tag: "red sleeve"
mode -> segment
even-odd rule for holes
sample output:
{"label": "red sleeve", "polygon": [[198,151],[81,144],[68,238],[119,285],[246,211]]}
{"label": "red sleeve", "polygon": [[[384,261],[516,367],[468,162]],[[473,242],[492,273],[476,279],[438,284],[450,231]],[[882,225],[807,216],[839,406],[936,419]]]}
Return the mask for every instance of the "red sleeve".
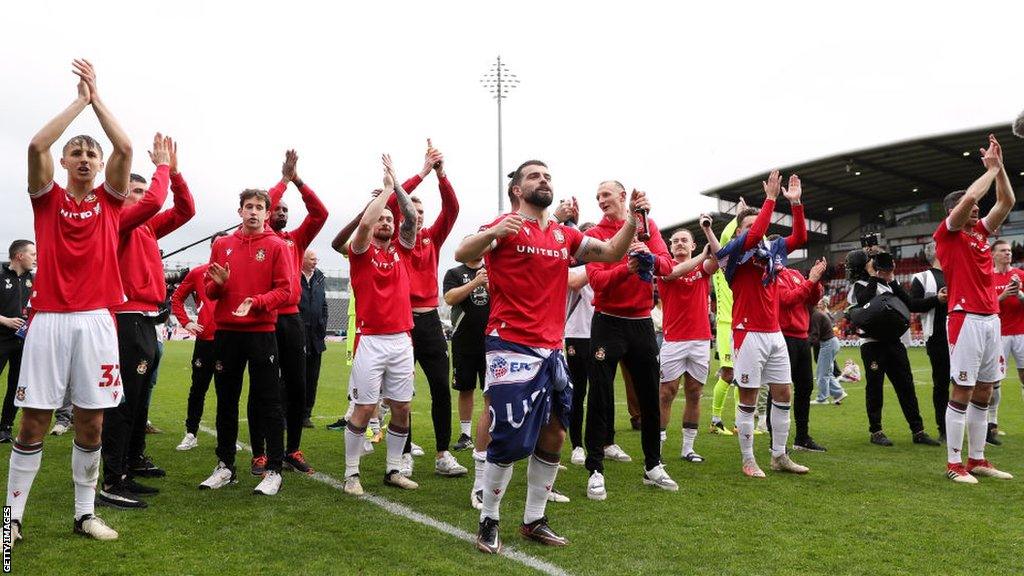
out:
{"label": "red sleeve", "polygon": [[631,274],[625,262],[620,261],[612,263],[603,262],[587,263],[586,270],[589,284],[591,285],[595,293],[602,293],[627,280]]}
{"label": "red sleeve", "polygon": [[939,225],[936,230],[933,234],[933,239],[939,241],[945,237],[949,236],[953,233],[949,230],[948,223],[948,216],[941,220]]}
{"label": "red sleeve", "polygon": [[288,301],[290,294],[290,272],[283,241],[274,243],[273,252],[272,287],[270,291],[253,296],[252,309],[267,311],[276,309]]}
{"label": "red sleeve", "polygon": [[171,296],[171,309],[173,314],[183,328],[192,321],[188,316],[185,309],[184,304],[185,299],[196,290],[196,276],[198,276],[199,269],[192,269],[186,276]]}
{"label": "red sleeve", "polygon": [[800,273],[792,270],[788,270],[784,273],[786,277],[784,284],[780,285],[779,296],[779,303],[784,306],[793,307],[803,306],[809,301],[812,294],[820,292],[820,284],[803,278]]}
{"label": "red sleeve", "polygon": [[157,238],[161,238],[177,229],[189,221],[195,214],[194,200],[185,181],[179,172],[170,176],[170,186],[173,193],[173,207],[158,214],[151,219],[148,224],[152,229]]}
{"label": "red sleeve", "polygon": [[673,261],[666,244],[657,227],[651,219],[648,219],[648,225],[650,233],[650,239],[645,243],[655,259],[654,264],[654,276],[666,276],[671,274],[674,266]]}
{"label": "red sleeve", "polygon": [[792,217],[793,225],[791,234],[786,237],[786,242],[787,252],[791,252],[804,246],[807,242],[807,236],[806,221],[802,204],[792,205]]}
{"label": "red sleeve", "polygon": [[751,249],[761,241],[767,231],[775,205],[775,200],[770,199],[766,199],[759,212],[755,221],[747,233],[742,248],[743,253]]}
{"label": "red sleeve", "polygon": [[291,238],[304,251],[322,229],[328,217],[328,210],[311,188],[304,184],[300,190],[304,204],[307,210],[307,215],[299,227],[291,232]]}
{"label": "red sleeve", "polygon": [[165,202],[168,191],[169,169],[168,165],[159,165],[155,171],[147,191],[139,202],[131,206],[124,208],[121,212],[119,226],[119,233],[125,235],[146,222],[157,214]]}
{"label": "red sleeve", "polygon": [[271,214],[283,197],[284,194],[287,189],[288,181],[284,180],[281,180],[268,190],[268,194],[270,198],[270,205],[267,212]]}
{"label": "red sleeve", "polygon": [[446,177],[439,179],[439,188],[441,200],[441,210],[437,217],[429,229],[429,233],[435,246],[435,249],[440,250],[440,247],[447,238],[455,224],[460,208],[455,192],[448,179]]}
{"label": "red sleeve", "polygon": [[[203,277],[204,290],[208,298],[212,300],[219,300],[224,291],[224,287],[212,280],[207,270]],[[218,239],[214,244],[211,250],[211,254],[209,264],[217,263],[220,258],[221,247],[223,243],[223,239]]]}

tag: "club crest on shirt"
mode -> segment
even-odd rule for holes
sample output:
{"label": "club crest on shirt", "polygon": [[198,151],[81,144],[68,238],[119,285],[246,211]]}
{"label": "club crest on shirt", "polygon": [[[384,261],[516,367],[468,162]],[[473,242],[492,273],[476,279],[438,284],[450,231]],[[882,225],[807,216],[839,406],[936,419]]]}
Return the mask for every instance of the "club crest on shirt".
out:
{"label": "club crest on shirt", "polygon": [[571,345],[566,347],[566,355],[569,356],[574,356],[576,355],[576,351],[574,347],[574,346]]}
{"label": "club crest on shirt", "polygon": [[16,391],[16,399],[19,401],[24,401],[26,397],[26,387],[20,386],[19,386]]}
{"label": "club crest on shirt", "polygon": [[605,349],[602,347],[598,347],[595,351],[594,356],[595,360],[602,361],[605,359],[606,355]]}
{"label": "club crest on shirt", "polygon": [[872,361],[869,367],[870,370],[875,371],[879,370],[879,366],[877,362],[878,361]]}
{"label": "club crest on shirt", "polygon": [[31,288],[33,285],[32,281],[33,280],[29,279],[25,281],[25,285],[27,288]]}
{"label": "club crest on shirt", "polygon": [[966,381],[968,377],[967,372],[968,371],[960,371],[958,376],[958,380],[962,381]]}
{"label": "club crest on shirt", "polygon": [[260,247],[255,254],[255,260],[259,262],[261,262],[265,260],[266,256],[265,250],[261,248]]}
{"label": "club crest on shirt", "polygon": [[5,289],[9,290],[13,288],[13,284],[9,278],[5,278]]}
{"label": "club crest on shirt", "polygon": [[97,197],[94,193],[90,193],[85,197],[83,201],[88,203],[92,203],[97,201]]}
{"label": "club crest on shirt", "polygon": [[560,243],[564,243],[565,239],[563,234],[561,230],[557,229],[553,231],[553,236],[556,241]]}
{"label": "club crest on shirt", "polygon": [[294,246],[294,242],[290,239],[288,239],[284,241],[286,242],[286,245],[290,246],[288,247]]}
{"label": "club crest on shirt", "polygon": [[214,368],[216,372],[223,372],[223,365],[221,361],[217,360],[216,362],[215,360],[215,364]]}
{"label": "club crest on shirt", "polygon": [[137,369],[137,374],[143,375],[147,373],[148,369],[148,361],[144,359],[139,362]]}
{"label": "club crest on shirt", "polygon": [[202,368],[202,360],[198,358],[194,361],[193,365],[197,368]]}
{"label": "club crest on shirt", "polygon": [[430,244],[430,238],[426,237],[425,236],[422,240],[422,244],[425,246],[426,246]]}
{"label": "club crest on shirt", "polygon": [[745,384],[749,383],[749,374],[743,373],[745,374],[741,374],[740,383]]}

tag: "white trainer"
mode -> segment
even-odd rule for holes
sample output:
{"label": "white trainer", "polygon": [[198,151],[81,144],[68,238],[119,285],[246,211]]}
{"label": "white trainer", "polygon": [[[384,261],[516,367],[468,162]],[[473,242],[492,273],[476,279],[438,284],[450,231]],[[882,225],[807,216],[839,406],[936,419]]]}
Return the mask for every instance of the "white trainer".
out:
{"label": "white trainer", "polygon": [[788,454],[785,453],[779,456],[773,456],[771,459],[771,469],[774,471],[780,471],[798,474],[805,474],[809,471],[808,467],[796,463],[792,461]]}
{"label": "white trainer", "polygon": [[186,433],[182,440],[176,448],[177,451],[185,451],[190,450],[198,446],[198,440],[195,434],[190,433]]}
{"label": "white trainer", "polygon": [[411,448],[410,448],[412,456],[417,457],[424,456],[425,453],[422,447],[414,443],[411,443]]}
{"label": "white trainer", "polygon": [[570,503],[570,498],[557,490],[553,488],[548,492],[547,499],[548,502],[563,503]]}
{"label": "white trainer", "polygon": [[435,474],[446,477],[456,477],[466,475],[468,472],[467,468],[461,465],[450,452],[445,451],[435,461]]}
{"label": "white trainer", "polygon": [[92,514],[87,514],[75,521],[74,533],[81,534],[97,540],[105,541],[116,540],[118,537],[118,533],[107,525],[102,519]]}
{"label": "white trainer", "polygon": [[50,434],[56,436],[60,436],[66,433],[71,427],[69,424],[62,422],[55,423],[50,432]]}
{"label": "white trainer", "polygon": [[213,490],[221,488],[229,484],[237,483],[237,478],[235,472],[230,469],[222,462],[218,462],[217,466],[209,477],[199,485],[199,489],[208,489]]}
{"label": "white trainer", "polygon": [[354,496],[360,496],[364,494],[364,491],[361,485],[359,474],[355,474],[345,478],[343,491],[347,494]]}
{"label": "white trainer", "polygon": [[613,444],[604,448],[604,454],[606,459],[622,462],[632,462],[632,458],[617,444]]}
{"label": "white trainer", "polygon": [[573,465],[584,466],[586,457],[584,447],[577,447],[572,450],[571,454],[570,461]]}
{"label": "white trainer", "polygon": [[666,472],[663,464],[660,464],[652,469],[645,472],[643,479],[643,485],[655,486],[664,490],[675,492],[678,491],[678,485]]}
{"label": "white trainer", "polygon": [[412,455],[408,453],[402,455],[401,466],[400,464],[399,473],[407,478],[412,476],[414,467],[414,463]]}
{"label": "white trainer", "polygon": [[385,475],[384,480],[384,484],[407,490],[414,490],[419,488],[418,483],[396,471],[393,471]]}
{"label": "white trainer", "polygon": [[589,478],[587,486],[587,495],[589,499],[601,501],[606,499],[607,495],[604,478],[600,472],[594,471]]}
{"label": "white trainer", "polygon": [[254,494],[270,496],[276,495],[280,490],[282,483],[282,477],[279,471],[269,470],[264,474],[263,478],[253,491]]}

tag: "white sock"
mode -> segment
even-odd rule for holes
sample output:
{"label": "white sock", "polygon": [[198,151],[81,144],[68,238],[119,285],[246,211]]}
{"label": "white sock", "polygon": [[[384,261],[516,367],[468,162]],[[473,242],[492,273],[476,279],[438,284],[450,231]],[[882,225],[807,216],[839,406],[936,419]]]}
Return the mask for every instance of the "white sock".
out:
{"label": "white sock", "polygon": [[40,467],[42,456],[42,442],[29,445],[23,445],[15,441],[11,453],[9,468],[6,505],[11,508],[11,516],[13,520],[22,520],[26,503],[35,477]]}
{"label": "white sock", "polygon": [[471,436],[471,431],[472,421],[460,420],[460,434],[467,436]]}
{"label": "white sock", "polygon": [[498,521],[501,500],[512,477],[513,469],[513,464],[499,464],[488,461],[485,467],[483,481],[483,505],[480,517],[481,522],[486,516]]}
{"label": "white sock", "polygon": [[75,518],[79,519],[86,515],[94,514],[95,498],[101,455],[99,446],[91,450],[83,448],[73,441],[71,461],[72,476],[74,484],[75,504]]}
{"label": "white sock", "polygon": [[523,522],[527,524],[544,517],[548,494],[552,489],[558,470],[558,464],[545,461],[534,455],[529,458],[527,473],[527,491]]}
{"label": "white sock", "polygon": [[682,431],[683,437],[682,453],[684,456],[690,453],[694,452],[694,442],[698,432],[696,423],[685,423]]}
{"label": "white sock", "polygon": [[386,472],[398,471],[401,467],[402,454],[409,434],[407,429],[405,432],[396,432],[390,425],[387,430],[386,441],[387,448],[386,463]]}
{"label": "white sock", "polygon": [[772,430],[771,433],[771,453],[773,457],[778,457],[785,454],[787,445],[790,426],[790,403],[778,403],[773,401],[771,407]]}
{"label": "white sock", "polygon": [[742,458],[744,461],[754,459],[753,447],[754,415],[753,411],[755,407],[741,404],[737,404],[735,419]]}
{"label": "white sock", "polygon": [[474,463],[474,482],[472,490],[474,493],[479,490],[481,490],[483,485],[484,473],[486,466],[486,451],[480,452],[474,450],[472,456]]}
{"label": "white sock", "polygon": [[962,459],[961,452],[963,444],[965,429],[966,413],[964,409],[954,406],[951,401],[947,406],[945,418],[947,442],[947,461],[950,463],[961,463]]}
{"label": "white sock", "polygon": [[368,427],[374,435],[378,434],[381,430],[380,420],[377,418],[371,418],[369,421]]}
{"label": "white sock", "polygon": [[665,429],[661,429],[660,432],[660,440],[663,444],[665,442],[667,438],[667,434]]}
{"label": "white sock", "polygon": [[966,413],[966,420],[968,432],[968,458],[978,460],[984,459],[984,453],[986,442],[988,427],[988,407],[981,407],[972,402],[968,406]]}
{"label": "white sock", "polygon": [[1001,384],[995,383],[988,408],[987,421],[992,424],[998,425],[998,410],[1001,398]]}
{"label": "white sock", "polygon": [[350,425],[345,428],[345,476],[348,477],[359,473],[359,466],[363,448],[365,429],[361,432]]}

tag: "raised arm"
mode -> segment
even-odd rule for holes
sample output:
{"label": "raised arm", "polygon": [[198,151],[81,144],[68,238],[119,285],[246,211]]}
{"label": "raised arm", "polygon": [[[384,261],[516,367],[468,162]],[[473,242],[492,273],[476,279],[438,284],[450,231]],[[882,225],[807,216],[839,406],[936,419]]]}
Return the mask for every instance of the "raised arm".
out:
{"label": "raised arm", "polygon": [[638,210],[649,210],[649,205],[645,193],[634,189],[631,194],[630,203],[630,209],[624,224],[610,240],[604,241],[591,237],[584,248],[580,259],[586,262],[617,262],[625,255],[636,234],[637,223],[635,215]]}
{"label": "raised arm", "polygon": [[120,214],[119,227],[119,234],[124,235],[144,224],[159,213],[166,199],[168,191],[170,164],[170,151],[174,145],[172,139],[157,133],[154,138],[153,149],[150,153],[150,157],[156,167],[148,189],[142,198],[136,203],[123,209]]}
{"label": "raised arm", "polygon": [[[673,280],[679,278],[695,269],[699,266],[704,265],[709,259],[709,247],[705,245],[705,249],[699,254],[690,258],[683,262],[675,264],[670,274],[663,277],[667,280]],[[705,271],[710,274],[714,272],[712,269],[709,273],[705,267]],[[714,268],[717,270],[717,263]]]}
{"label": "raised arm", "polygon": [[1016,202],[1014,192],[1004,164],[1002,148],[993,135],[989,135],[990,145],[983,159],[987,168],[990,161],[989,156],[994,156],[998,161],[998,172],[995,179],[996,203],[985,217],[985,226],[990,231],[996,231],[1003,223]]}
{"label": "raised arm", "polygon": [[792,211],[792,230],[790,235],[786,237],[786,242],[787,252],[791,252],[805,245],[807,241],[806,219],[803,212],[801,183],[797,174],[790,175],[789,188],[783,188],[782,192],[790,202]]}
{"label": "raised arm", "polygon": [[[983,163],[986,169],[985,173],[973,182],[968,188],[963,196],[947,217],[947,226],[950,231],[961,230],[970,218],[972,211],[979,201],[985,196],[1000,172],[1000,159],[995,156],[995,152],[992,142],[993,138],[988,149],[980,149]],[[990,223],[986,216],[986,226]],[[996,228],[990,228],[991,232]]]}
{"label": "raised arm", "polygon": [[762,182],[766,198],[753,224],[747,233],[742,246],[744,252],[751,249],[761,241],[770,224],[776,201],[781,188],[781,177],[779,171],[775,170],[770,173],[768,180]]}
{"label": "raised arm", "polygon": [[169,171],[170,177],[170,188],[173,200],[172,208],[159,213],[150,220],[149,224],[157,238],[161,238],[179,228],[189,221],[195,214],[195,204],[187,184],[178,169],[177,154],[177,142],[171,142]]}
{"label": "raised arm", "polygon": [[386,172],[390,178],[398,203],[402,218],[402,222],[399,226],[399,231],[400,241],[404,247],[410,248],[415,245],[418,228],[417,219],[417,213],[411,199],[402,186],[397,183],[392,163],[389,155],[384,154],[383,160]]}
{"label": "raised arm", "polygon": [[350,245],[351,251],[358,254],[365,252],[369,246],[371,240],[373,228],[379,220],[384,211],[389,197],[394,186],[394,182],[389,171],[385,168],[384,185],[384,192],[376,196],[365,208],[360,218]]}
{"label": "raised arm", "polygon": [[53,180],[54,170],[53,160],[50,149],[76,117],[89,105],[90,99],[89,85],[81,78],[78,84],[78,94],[75,100],[64,110],[42,127],[30,142],[28,152],[28,189],[30,193],[38,191]]}
{"label": "raised arm", "polygon": [[[359,213],[337,233],[331,244],[332,249],[339,253],[344,255],[346,252],[346,246],[350,238],[357,228],[365,212],[365,209]],[[381,192],[377,191],[378,195]]]}
{"label": "raised arm", "polygon": [[113,149],[109,158],[106,163],[105,178],[106,184],[115,191],[122,194],[127,192],[130,177],[132,157],[133,152],[130,140],[100,97],[97,88],[95,71],[92,65],[87,59],[74,60],[75,73],[88,85],[92,106],[102,128],[112,145]]}

